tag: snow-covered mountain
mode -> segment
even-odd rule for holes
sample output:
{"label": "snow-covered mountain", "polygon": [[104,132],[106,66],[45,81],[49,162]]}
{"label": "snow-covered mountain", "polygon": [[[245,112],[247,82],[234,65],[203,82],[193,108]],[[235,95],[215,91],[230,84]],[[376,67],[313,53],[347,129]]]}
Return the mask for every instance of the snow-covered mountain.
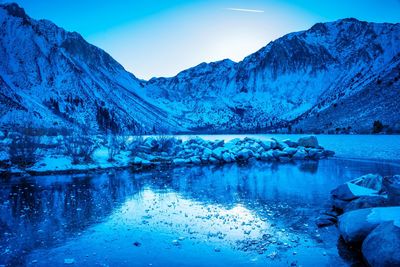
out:
{"label": "snow-covered mountain", "polygon": [[320,23],[305,31],[289,34],[275,41],[238,63],[228,60],[208,64],[204,63],[182,72],[171,78],[155,78],[148,81],[141,81],[127,71],[104,51],[86,42],[79,34],[68,32],[45,20],[37,21],[28,17],[22,8],[15,4],[0,4],[0,125],[14,124],[31,125],[39,127],[64,126],[82,126],[97,129],[129,129],[137,132],[168,131],[176,132],[189,130],[214,132],[251,131],[258,129],[290,128],[294,131],[336,131],[344,128],[359,131],[369,131],[375,119],[395,129],[400,127],[400,24],[368,23],[349,18],[329,23]]}
{"label": "snow-covered mountain", "polygon": [[226,60],[209,64],[203,64],[182,72],[175,77],[152,79],[146,84],[148,96],[158,96],[155,100],[156,105],[164,107],[177,117],[185,118],[193,123],[187,127],[207,131],[222,131],[251,130],[261,128],[290,127],[294,131],[334,131],[338,128],[357,130],[371,130],[374,120],[381,120],[383,123],[400,129],[400,38],[400,24],[370,23],[359,21],[355,19],[345,19],[330,23],[318,23],[309,30],[290,34],[270,43],[265,47],[238,63]]}
{"label": "snow-covered mountain", "polygon": [[180,126],[165,111],[142,99],[139,95],[143,89],[141,81],[127,71],[106,52],[86,42],[78,33],[65,31],[46,19],[37,21],[28,17],[22,8],[15,4],[0,4],[0,121],[2,125],[13,124],[40,127],[81,126],[96,129],[128,129],[136,133],[166,130],[179,130]]}

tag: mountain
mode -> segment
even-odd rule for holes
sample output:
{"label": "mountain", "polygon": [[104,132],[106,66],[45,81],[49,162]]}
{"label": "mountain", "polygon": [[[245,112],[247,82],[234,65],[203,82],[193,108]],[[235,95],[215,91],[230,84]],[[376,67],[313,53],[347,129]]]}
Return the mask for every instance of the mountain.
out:
{"label": "mountain", "polygon": [[283,127],[296,131],[333,132],[345,130],[364,132],[371,131],[374,120],[379,120],[392,128],[400,130],[400,81],[400,24],[376,23],[361,22],[355,19],[345,19],[329,23],[318,23],[308,30],[289,34],[270,43],[265,47],[238,63],[227,60],[208,64],[204,63],[183,72],[172,78],[160,78],[149,80],[146,85],[148,96],[156,96],[153,103],[164,108],[176,117],[191,121],[186,127],[196,130],[209,131],[249,131],[259,129],[272,129]]}
{"label": "mountain", "polygon": [[17,4],[2,4],[0,11],[0,125],[28,125],[36,127],[80,127],[98,130],[129,130],[135,133],[166,132],[232,132],[286,130],[297,132],[339,132],[343,131],[370,132],[374,122],[378,120],[393,130],[400,131],[400,28],[400,24],[370,23],[350,18],[328,23],[318,23],[308,30],[289,34],[278,39],[238,63],[228,60],[199,65],[184,71],[172,78],[154,78],[148,81],[140,80],[127,71],[106,52],[88,43],[77,33],[65,31],[48,21],[31,19]]}
{"label": "mountain", "polygon": [[108,54],[102,50],[86,42],[78,33],[66,31],[47,20],[35,20],[27,16],[24,10],[16,4],[5,4],[0,6],[0,124],[40,127],[79,127],[104,130],[129,130],[136,133],[142,133],[155,131],[162,131],[181,130],[180,126],[168,113],[140,97],[143,90],[142,82],[126,70]]}

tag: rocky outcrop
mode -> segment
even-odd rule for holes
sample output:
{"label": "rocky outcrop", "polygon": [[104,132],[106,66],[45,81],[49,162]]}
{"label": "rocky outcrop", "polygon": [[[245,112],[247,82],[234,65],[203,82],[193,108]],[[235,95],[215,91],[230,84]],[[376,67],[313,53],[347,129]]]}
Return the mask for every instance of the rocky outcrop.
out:
{"label": "rocky outcrop", "polygon": [[[334,151],[329,151],[318,145],[314,148],[309,146],[303,147],[299,142],[289,141],[292,147],[287,146],[288,140],[281,142],[275,139],[262,140],[250,138],[236,139],[230,141],[226,143],[222,140],[213,141],[209,141],[199,138],[191,139],[184,142],[177,140],[173,141],[168,151],[162,151],[165,155],[161,158],[161,150],[157,149],[162,146],[155,138],[149,137],[142,142],[144,143],[140,145],[134,150],[137,154],[136,159],[133,163],[135,165],[141,165],[144,159],[155,165],[164,164],[180,165],[189,164],[197,165],[202,164],[221,164],[235,162],[244,162],[253,159],[264,161],[288,162],[298,160],[317,160],[329,157],[334,155]],[[319,144],[315,136],[314,136],[309,138],[313,140],[314,144]]]}
{"label": "rocky outcrop", "polygon": [[316,222],[319,227],[333,225],[337,221],[340,234],[345,242],[353,244],[362,244],[362,252],[366,262],[371,266],[396,266],[400,264],[400,259],[398,252],[400,248],[400,186],[400,175],[385,177],[374,174],[368,174],[352,180],[339,186],[331,192],[333,210],[343,215],[330,217],[319,217]]}

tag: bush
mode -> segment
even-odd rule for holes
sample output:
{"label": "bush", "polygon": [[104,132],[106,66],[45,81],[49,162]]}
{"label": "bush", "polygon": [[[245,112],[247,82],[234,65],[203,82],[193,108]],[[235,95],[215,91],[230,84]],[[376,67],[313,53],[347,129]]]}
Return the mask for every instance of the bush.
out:
{"label": "bush", "polygon": [[92,157],[93,153],[97,147],[96,143],[88,136],[76,133],[73,133],[72,135],[65,137],[64,143],[65,149],[65,155],[70,156],[73,158],[72,164],[87,163],[92,162]]}
{"label": "bush", "polygon": [[376,121],[374,121],[373,126],[373,133],[380,133],[383,129],[383,124],[378,120]]}
{"label": "bush", "polygon": [[171,152],[179,141],[174,137],[166,136],[159,136],[155,138],[158,144],[157,152]]}
{"label": "bush", "polygon": [[127,147],[128,150],[131,151],[131,155],[134,156],[136,156],[140,150],[140,145],[141,147],[144,143],[144,138],[141,136],[133,136],[128,138]]}
{"label": "bush", "polygon": [[40,145],[40,138],[36,136],[31,135],[33,130],[29,128],[25,128],[21,133],[13,133],[8,136],[11,140],[9,147],[9,155],[10,161],[12,165],[17,165],[23,167],[29,167],[36,163],[36,152]]}
{"label": "bush", "polygon": [[108,161],[113,161],[115,160],[115,156],[121,152],[121,150],[125,150],[127,149],[127,145],[128,137],[124,136],[112,135],[108,135],[107,140],[108,156],[109,156]]}

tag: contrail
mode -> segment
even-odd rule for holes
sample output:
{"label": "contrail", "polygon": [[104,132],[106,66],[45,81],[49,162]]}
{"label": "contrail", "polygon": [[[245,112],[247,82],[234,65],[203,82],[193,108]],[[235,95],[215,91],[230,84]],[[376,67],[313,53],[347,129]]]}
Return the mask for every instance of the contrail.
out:
{"label": "contrail", "polygon": [[259,13],[264,13],[264,10],[258,10],[250,9],[234,8],[227,8],[227,10],[236,11],[244,12]]}

